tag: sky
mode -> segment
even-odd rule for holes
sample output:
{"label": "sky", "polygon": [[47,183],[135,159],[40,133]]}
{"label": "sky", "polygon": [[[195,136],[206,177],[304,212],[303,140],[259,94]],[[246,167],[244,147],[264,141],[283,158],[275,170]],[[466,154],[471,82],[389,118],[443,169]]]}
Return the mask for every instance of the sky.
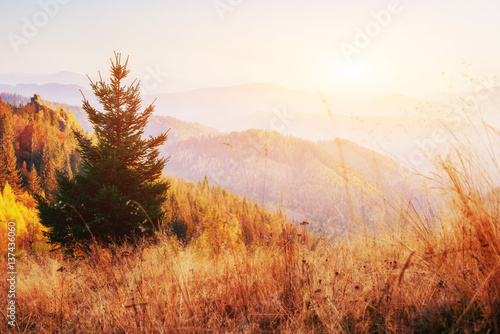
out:
{"label": "sky", "polygon": [[147,81],[150,88],[159,91],[175,91],[258,82],[269,82],[291,89],[306,91],[360,92],[375,95],[399,93],[412,96],[466,89],[463,74],[488,78],[500,75],[500,19],[500,2],[495,0],[350,0],[166,0],[162,1],[108,0],[0,0],[0,72],[51,73],[70,71],[82,74],[96,75],[98,71],[107,72],[114,50],[130,57],[131,76]]}

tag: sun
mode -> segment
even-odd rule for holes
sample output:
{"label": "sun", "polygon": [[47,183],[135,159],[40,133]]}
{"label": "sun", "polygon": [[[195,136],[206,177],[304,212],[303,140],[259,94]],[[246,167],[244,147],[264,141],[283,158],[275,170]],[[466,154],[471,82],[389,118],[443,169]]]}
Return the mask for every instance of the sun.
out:
{"label": "sun", "polygon": [[325,65],[320,71],[321,82],[327,87],[338,89],[354,88],[367,85],[370,80],[372,72],[370,66],[364,62],[358,61],[346,62],[348,61],[339,61]]}
{"label": "sun", "polygon": [[345,82],[358,82],[364,79],[365,75],[366,77],[366,72],[361,66],[354,64],[351,63],[343,66],[337,69],[335,74],[339,77],[339,79]]}

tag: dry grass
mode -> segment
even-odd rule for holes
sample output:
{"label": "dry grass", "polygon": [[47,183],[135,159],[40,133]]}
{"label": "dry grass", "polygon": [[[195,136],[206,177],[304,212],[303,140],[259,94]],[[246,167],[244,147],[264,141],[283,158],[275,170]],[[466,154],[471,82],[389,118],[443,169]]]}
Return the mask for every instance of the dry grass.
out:
{"label": "dry grass", "polygon": [[109,250],[96,247],[90,257],[75,259],[56,254],[24,255],[19,264],[18,287],[18,326],[15,331],[21,333],[193,333],[216,332],[255,333],[283,332],[325,333],[336,332],[358,333],[367,332],[498,332],[500,312],[500,273],[498,220],[492,200],[498,201],[497,192],[488,193],[488,199],[466,187],[465,176],[450,164],[443,164],[443,180],[448,180],[447,187],[442,189],[449,206],[443,208],[437,217],[441,222],[434,228],[415,211],[406,211],[397,235],[389,233],[375,237],[362,237],[341,241],[311,238],[304,243],[294,228],[284,228],[271,244],[251,250],[229,250],[218,256],[209,255],[194,244],[182,249],[175,241],[165,237],[157,243],[145,243],[134,249],[125,246]]}
{"label": "dry grass", "polygon": [[[13,332],[24,333],[295,333],[430,333],[498,333],[500,329],[500,242],[499,214],[500,193],[486,173],[478,173],[477,160],[458,153],[454,162],[449,158],[441,162],[439,171],[432,180],[434,192],[420,198],[429,198],[429,203],[399,203],[401,210],[399,223],[384,221],[388,217],[380,217],[381,226],[394,226],[392,230],[378,231],[371,236],[354,234],[349,240],[330,240],[311,236],[287,225],[265,245],[252,248],[227,249],[216,256],[195,242],[184,248],[174,240],[162,235],[156,243],[146,242],[135,247],[123,246],[107,250],[95,246],[90,256],[81,258],[66,258],[61,254],[19,254],[18,275],[18,325]],[[0,325],[1,333],[7,330],[4,320]],[[2,278],[2,288],[7,289],[6,281]]]}

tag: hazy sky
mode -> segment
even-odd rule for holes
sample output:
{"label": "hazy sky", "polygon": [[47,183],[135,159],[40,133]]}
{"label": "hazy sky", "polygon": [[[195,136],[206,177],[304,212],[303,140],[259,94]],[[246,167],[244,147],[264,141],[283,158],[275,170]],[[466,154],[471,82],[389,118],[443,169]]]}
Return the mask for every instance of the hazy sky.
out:
{"label": "hazy sky", "polygon": [[470,71],[472,75],[484,76],[500,74],[500,2],[495,0],[413,0],[390,1],[368,0],[166,0],[162,1],[102,0],[1,0],[0,73],[19,72],[53,73],[65,70],[94,75],[98,70],[107,71],[114,50],[129,55],[132,75],[140,78],[155,70],[163,73],[158,81],[158,89],[173,90],[254,82],[271,82],[288,88],[304,90],[352,90],[378,94],[400,93],[414,95],[448,89],[447,81],[451,80],[456,88],[460,88],[460,75],[466,68],[461,61],[471,64]]}

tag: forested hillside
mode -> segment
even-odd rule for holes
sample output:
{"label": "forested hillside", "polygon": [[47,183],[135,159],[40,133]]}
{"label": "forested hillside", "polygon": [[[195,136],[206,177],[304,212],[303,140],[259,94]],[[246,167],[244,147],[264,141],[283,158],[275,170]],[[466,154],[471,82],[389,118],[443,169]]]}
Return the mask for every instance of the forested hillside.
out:
{"label": "forested hillside", "polygon": [[[30,99],[18,95],[2,94],[0,104],[0,156],[2,168],[0,172],[0,221],[17,221],[20,244],[22,248],[47,247],[43,240],[34,201],[32,195],[40,194],[50,200],[57,191],[56,170],[71,176],[79,172],[80,164],[80,157],[77,151],[77,143],[72,129],[81,130],[80,123],[76,121],[72,111],[68,111],[68,106],[41,100],[38,95]],[[193,183],[169,177],[170,187],[163,208],[166,214],[162,224],[166,232],[174,236],[185,245],[194,241],[197,245],[216,253],[227,248],[248,247],[271,241],[273,233],[276,237],[285,221],[284,215],[266,210],[246,199],[232,194],[217,186],[209,186],[207,178],[203,182]],[[170,117],[155,117],[150,125],[151,132],[165,131],[170,127],[175,128],[170,134],[174,141],[200,135],[210,136],[218,131],[201,125],[182,122]],[[5,243],[3,236],[0,242]]]}
{"label": "forested hillside", "polygon": [[[407,179],[399,165],[387,157],[346,140],[323,141],[317,143],[265,130],[251,130],[239,133],[224,134],[212,128],[196,123],[187,123],[168,116],[158,116],[152,115],[146,129],[146,135],[156,135],[169,129],[169,138],[161,153],[170,159],[164,172],[191,181],[202,181],[206,175],[211,184],[217,185],[267,207],[272,211],[281,209],[287,218],[297,222],[308,220],[314,222],[312,230],[330,233],[343,233],[349,222],[356,221],[356,225],[367,227],[382,216],[392,216],[395,204],[407,203],[418,181],[413,178]],[[28,180],[28,175],[32,170],[29,144],[32,137],[37,139],[36,130],[32,136],[29,129],[22,128],[17,137],[18,168],[23,171],[24,185]],[[83,111],[78,107],[40,100],[36,103],[50,115],[55,115],[54,110],[69,110],[68,116],[60,116],[76,124],[88,124]],[[18,110],[30,110],[34,107],[30,100],[22,96],[2,93],[1,98],[19,106]],[[58,157],[55,167],[61,168],[63,162],[71,161],[76,168],[78,159],[74,152],[75,141],[65,141],[65,150],[69,159]],[[39,177],[43,146],[34,140],[33,160]],[[48,183],[42,178],[41,185],[46,188]],[[419,207],[417,198],[414,206]],[[67,131],[65,137],[71,137]]]}
{"label": "forested hillside", "polygon": [[[214,128],[197,123],[191,123],[182,121],[170,116],[152,115],[149,120],[148,124],[145,131],[145,135],[155,136],[170,129],[168,139],[170,142],[188,139],[189,137],[208,136],[222,133]],[[68,113],[72,113],[83,129],[89,132],[93,131],[92,127],[85,113],[80,106],[45,100],[40,102],[52,109],[57,110],[62,109]],[[31,103],[31,99],[21,95],[6,93],[0,93],[1,100],[15,106],[22,106]]]}
{"label": "forested hillside", "polygon": [[165,171],[193,181],[202,180],[205,174],[211,182],[238,194],[245,195],[271,209],[281,208],[287,213],[287,217],[295,221],[309,220],[313,222],[313,230],[332,233],[344,231],[349,221],[356,221],[358,225],[370,225],[382,217],[391,216],[394,212],[394,204],[407,203],[415,186],[414,180],[407,180],[405,175],[398,165],[388,158],[379,154],[344,140],[315,143],[309,141],[264,130],[251,130],[239,133],[224,134],[207,138],[192,138],[184,141],[169,143],[165,146],[165,154],[172,156]]}
{"label": "forested hillside", "polygon": [[[16,222],[16,250],[20,260],[19,275],[28,283],[19,285],[18,314],[28,332],[113,332],[116,328],[134,332],[152,332],[159,324],[170,331],[188,332],[208,327],[210,332],[279,332],[307,330],[313,332],[442,332],[464,327],[466,332],[487,332],[497,328],[499,299],[498,280],[498,172],[491,176],[484,172],[485,162],[474,155],[479,150],[461,146],[456,155],[440,159],[429,189],[418,189],[419,179],[407,176],[401,168],[389,158],[345,140],[314,142],[263,130],[224,134],[198,124],[186,123],[165,116],[152,126],[159,133],[174,125],[181,129],[162,149],[162,155],[172,157],[163,172],[187,178],[166,177],[170,185],[161,208],[165,214],[154,234],[129,243],[104,245],[90,242],[87,254],[72,257],[57,251],[44,239],[32,195],[38,193],[54,203],[56,169],[72,177],[82,169],[72,130],[81,127],[67,106],[42,101],[37,95],[29,100],[11,96],[11,104],[0,101],[0,186],[1,246],[6,249],[6,222]],[[310,235],[310,231],[334,233],[332,238]],[[59,305],[56,311],[38,305]],[[81,313],[88,319],[98,319],[91,324],[82,320]],[[100,318],[102,307],[111,311]],[[434,304],[422,303],[433,298],[439,301]],[[499,135],[493,128],[486,135]],[[135,212],[142,209],[135,201]]]}
{"label": "forested hillside", "polygon": [[214,135],[220,134],[221,132],[213,128],[197,123],[191,123],[182,121],[170,116],[164,116],[152,115],[145,130],[146,135],[150,135],[154,136],[167,130],[170,129],[168,133],[169,137],[169,142],[173,142],[188,139],[192,137],[208,137]]}
{"label": "forested hillside", "polygon": [[164,206],[166,213],[165,221],[169,224],[168,229],[183,243],[194,241],[198,246],[208,249],[217,254],[225,249],[265,245],[277,241],[276,237],[281,233],[284,227],[289,225],[281,212],[272,212],[240,196],[235,195],[218,186],[210,186],[207,178],[195,183],[173,178],[169,178],[171,186],[168,193],[168,198]]}
{"label": "forested hillside", "polygon": [[[0,100],[0,167],[0,221],[15,221],[17,225],[18,237],[21,247],[42,247],[40,228],[32,195],[38,193],[51,201],[56,190],[56,170],[71,176],[79,171],[80,158],[76,150],[76,143],[71,129],[80,127],[72,113],[67,113],[63,108],[53,109],[46,106],[36,95],[30,102],[22,105],[13,102],[13,106]],[[6,233],[2,233],[1,243],[5,242]],[[7,226],[2,223],[2,232]]]}
{"label": "forested hillside", "polygon": [[[76,143],[71,129],[80,128],[72,113],[67,113],[63,108],[53,109],[46,106],[40,99],[37,94],[30,103],[19,106],[11,105],[0,101],[0,111],[2,120],[0,132],[2,140],[2,152],[7,170],[3,174],[13,175],[17,173],[21,177],[16,181],[12,178],[8,179],[12,188],[18,193],[21,189],[27,189],[30,193],[42,191],[48,198],[55,189],[56,170],[72,175],[78,172],[80,159],[76,151]],[[2,180],[2,189],[5,185],[5,180]],[[13,149],[15,154],[10,154]]]}

